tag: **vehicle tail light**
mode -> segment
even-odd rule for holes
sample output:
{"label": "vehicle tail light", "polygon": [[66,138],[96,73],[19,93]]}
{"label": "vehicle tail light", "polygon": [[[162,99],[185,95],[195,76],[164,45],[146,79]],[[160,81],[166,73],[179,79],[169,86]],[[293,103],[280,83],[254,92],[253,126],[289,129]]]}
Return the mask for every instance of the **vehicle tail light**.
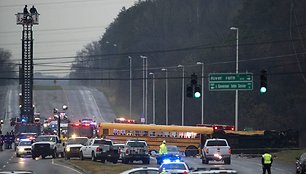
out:
{"label": "vehicle tail light", "polygon": [[186,171],[184,171],[183,174],[188,174],[188,172]]}
{"label": "vehicle tail light", "polygon": [[231,149],[229,149],[228,153],[231,154]]}
{"label": "vehicle tail light", "polygon": [[101,148],[97,147],[96,150],[96,152],[101,152],[103,150]]}
{"label": "vehicle tail light", "polygon": [[209,153],[209,150],[207,149],[204,151],[207,153]]}
{"label": "vehicle tail light", "polygon": [[129,153],[129,150],[127,148],[126,150],[126,155],[130,154]]}

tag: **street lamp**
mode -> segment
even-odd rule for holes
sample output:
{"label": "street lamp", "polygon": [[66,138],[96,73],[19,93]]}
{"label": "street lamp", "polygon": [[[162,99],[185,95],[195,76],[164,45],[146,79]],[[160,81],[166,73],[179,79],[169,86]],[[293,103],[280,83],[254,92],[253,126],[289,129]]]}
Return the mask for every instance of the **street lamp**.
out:
{"label": "street lamp", "polygon": [[129,76],[130,79],[129,90],[129,114],[131,119],[132,105],[132,57],[130,56],[128,56],[129,60],[129,69],[130,69],[129,74],[130,78]]}
{"label": "street lamp", "polygon": [[162,68],[161,71],[165,71],[165,76],[166,84],[165,82],[166,97],[166,111],[165,109],[166,113],[166,125],[168,125],[168,72],[166,68]]}
{"label": "street lamp", "polygon": [[[108,86],[110,86],[110,56],[108,59],[108,80],[109,78],[108,82]],[[112,44],[108,41],[104,42],[108,45],[112,45],[113,47],[117,47],[117,44],[115,43]]]}
{"label": "street lamp", "polygon": [[179,65],[176,67],[181,68],[182,68],[182,95],[181,93],[182,97],[182,99],[181,106],[182,104],[181,109],[181,117],[182,121],[181,122],[182,126],[184,126],[184,104],[185,106],[184,97],[185,93],[184,95],[185,88],[183,87],[185,86],[184,83],[184,67],[183,65]]}
{"label": "street lamp", "polygon": [[[235,130],[238,131],[238,90],[236,90],[235,93]],[[239,56],[238,51],[238,44],[239,46],[238,42],[239,34],[239,29],[235,27],[231,27],[230,29],[232,30],[236,30],[236,75],[238,72],[238,54]]]}
{"label": "street lamp", "polygon": [[53,111],[55,113],[58,115],[58,124],[57,122],[58,126],[58,137],[60,138],[61,137],[61,133],[60,128],[61,120],[60,116],[63,115],[60,113],[64,113],[64,111],[68,109],[68,106],[66,105],[64,105],[62,106],[63,112],[59,112],[58,109],[54,108]]}
{"label": "street lamp", "polygon": [[201,65],[201,96],[202,94],[201,99],[201,124],[204,124],[204,63],[202,62],[198,62],[195,64],[200,65]]}
{"label": "street lamp", "polygon": [[149,75],[152,75],[152,99],[153,97],[152,101],[153,99],[152,104],[152,111],[153,119],[152,117],[153,123],[154,125],[155,123],[155,118],[156,120],[155,113],[155,74],[151,72],[150,71]]}
{"label": "street lamp", "polygon": [[143,112],[145,119],[145,123],[147,123],[147,74],[148,76],[147,71],[147,57],[145,56],[141,56],[143,55],[139,56],[143,59]]}

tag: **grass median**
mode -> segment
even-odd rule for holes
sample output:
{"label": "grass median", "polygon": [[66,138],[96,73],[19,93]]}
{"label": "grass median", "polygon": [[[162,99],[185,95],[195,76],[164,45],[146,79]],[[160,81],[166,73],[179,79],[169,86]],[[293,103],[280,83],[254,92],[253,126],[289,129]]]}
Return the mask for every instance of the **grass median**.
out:
{"label": "grass median", "polygon": [[97,162],[93,162],[88,160],[70,160],[70,163],[79,167],[83,169],[89,173],[90,174],[102,174],[100,173],[107,174],[118,174],[124,171],[134,168],[132,165],[128,165],[120,163],[115,164],[106,162],[107,163],[102,163],[98,161]]}
{"label": "grass median", "polygon": [[292,150],[287,150],[276,153],[275,152],[275,156],[279,159],[284,161],[289,162],[291,163],[296,161],[296,157],[299,157],[301,154],[306,152],[306,148],[302,149]]}

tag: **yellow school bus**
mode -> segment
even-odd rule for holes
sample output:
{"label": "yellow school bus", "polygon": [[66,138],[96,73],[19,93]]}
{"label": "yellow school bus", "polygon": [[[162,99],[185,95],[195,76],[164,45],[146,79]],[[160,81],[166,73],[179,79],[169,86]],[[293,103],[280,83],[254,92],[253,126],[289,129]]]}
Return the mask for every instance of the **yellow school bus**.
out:
{"label": "yellow school bus", "polygon": [[199,146],[201,143],[201,138],[206,138],[210,138],[213,132],[213,128],[209,127],[184,126],[170,125],[141,124],[136,124],[114,123],[99,123],[99,136],[110,139],[116,143],[125,143],[125,141],[129,139],[133,139],[137,138],[145,140],[149,146],[150,151],[158,152],[159,147],[163,140],[166,140],[167,145],[175,145],[179,147],[180,151],[185,152],[185,156],[193,156],[197,154]]}

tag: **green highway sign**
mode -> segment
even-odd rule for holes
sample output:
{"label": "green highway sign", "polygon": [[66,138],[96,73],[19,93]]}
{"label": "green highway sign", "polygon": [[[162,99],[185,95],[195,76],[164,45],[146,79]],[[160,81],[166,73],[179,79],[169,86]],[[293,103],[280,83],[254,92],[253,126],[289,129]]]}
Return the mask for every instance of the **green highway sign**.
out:
{"label": "green highway sign", "polygon": [[213,74],[209,74],[209,82],[225,82],[242,81],[253,81],[253,74],[251,73],[220,73],[211,73]]}
{"label": "green highway sign", "polygon": [[250,82],[213,82],[209,82],[209,90],[212,91],[223,91],[240,90],[253,90],[253,83],[252,81]]}
{"label": "green highway sign", "polygon": [[242,90],[253,90],[253,74],[251,73],[212,73],[210,74],[209,75],[209,90],[212,91],[223,91]]}

